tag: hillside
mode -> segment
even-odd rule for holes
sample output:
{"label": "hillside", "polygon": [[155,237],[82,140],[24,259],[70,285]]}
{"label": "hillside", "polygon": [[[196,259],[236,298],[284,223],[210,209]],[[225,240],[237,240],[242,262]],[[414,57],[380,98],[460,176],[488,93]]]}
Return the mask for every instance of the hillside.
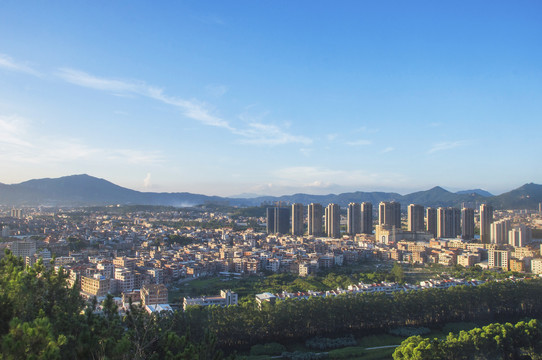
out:
{"label": "hillside", "polygon": [[519,188],[497,196],[482,196],[479,191],[472,190],[454,193],[438,186],[431,189],[404,195],[390,192],[365,192],[361,191],[326,195],[297,194],[280,196],[261,196],[253,198],[230,198],[189,193],[185,192],[169,193],[141,192],[121,187],[106,180],[84,174],[54,178],[36,179],[10,185],[0,183],[0,205],[11,206],[34,206],[38,205],[55,206],[82,206],[120,204],[156,205],[175,206],[179,207],[200,205],[206,203],[217,203],[234,206],[259,206],[263,203],[271,205],[278,201],[286,203],[320,203],[324,205],[331,203],[336,203],[345,208],[350,202],[371,202],[375,208],[382,201],[399,201],[404,208],[412,203],[435,207],[448,206],[459,207],[463,204],[472,207],[477,207],[480,203],[485,202],[492,204],[497,209],[536,209],[542,200],[542,186],[533,183],[524,185]]}

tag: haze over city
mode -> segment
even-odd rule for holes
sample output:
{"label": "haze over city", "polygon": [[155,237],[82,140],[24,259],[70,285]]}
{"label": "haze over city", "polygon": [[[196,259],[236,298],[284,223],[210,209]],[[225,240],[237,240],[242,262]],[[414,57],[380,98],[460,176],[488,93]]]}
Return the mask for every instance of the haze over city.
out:
{"label": "haze over city", "polygon": [[452,191],[479,188],[498,194],[529,182],[541,183],[542,169],[536,164],[541,152],[537,136],[542,132],[541,3],[534,1],[513,2],[497,1],[445,2],[418,1],[362,2],[357,1],[201,2],[81,2],[60,1],[54,2],[2,2],[0,8],[0,182],[9,184],[37,178],[87,173],[139,191],[180,191],[227,196],[243,193],[278,195],[300,192],[316,194],[357,190],[411,192],[439,185]]}

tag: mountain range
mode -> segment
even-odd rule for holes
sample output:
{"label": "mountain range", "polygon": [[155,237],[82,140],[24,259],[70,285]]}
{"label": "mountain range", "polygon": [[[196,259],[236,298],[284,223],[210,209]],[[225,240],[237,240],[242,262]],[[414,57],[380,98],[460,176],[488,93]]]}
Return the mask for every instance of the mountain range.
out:
{"label": "mountain range", "polygon": [[278,201],[286,203],[320,203],[324,205],[336,203],[343,207],[352,202],[371,202],[375,206],[382,201],[399,201],[404,208],[411,203],[435,207],[453,206],[458,207],[462,204],[475,208],[482,202],[494,205],[498,209],[537,209],[542,199],[542,185],[530,183],[496,197],[481,189],[462,191],[453,193],[438,186],[427,190],[404,195],[391,192],[364,192],[360,191],[338,194],[321,195],[299,194],[279,196],[262,196],[242,198],[233,198],[195,194],[184,192],[172,193],[141,192],[119,186],[106,180],[83,174],[54,178],[36,179],[10,185],[0,183],[0,205],[9,206],[86,206],[120,204],[159,205],[182,207],[212,203],[235,206],[259,206],[263,204],[272,204]]}

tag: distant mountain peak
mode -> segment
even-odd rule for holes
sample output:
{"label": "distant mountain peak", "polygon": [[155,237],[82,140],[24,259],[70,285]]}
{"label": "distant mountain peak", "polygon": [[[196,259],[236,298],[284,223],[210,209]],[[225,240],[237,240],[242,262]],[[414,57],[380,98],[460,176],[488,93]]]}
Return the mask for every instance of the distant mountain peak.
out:
{"label": "distant mountain peak", "polygon": [[456,194],[462,195],[465,194],[469,195],[472,194],[477,194],[486,197],[490,197],[494,196],[494,195],[487,191],[482,189],[474,189],[472,190],[464,190],[456,192]]}

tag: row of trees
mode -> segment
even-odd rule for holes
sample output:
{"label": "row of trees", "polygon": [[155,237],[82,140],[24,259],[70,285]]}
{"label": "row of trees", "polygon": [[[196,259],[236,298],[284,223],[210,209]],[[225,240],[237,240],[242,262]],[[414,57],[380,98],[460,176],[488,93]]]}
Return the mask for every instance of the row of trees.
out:
{"label": "row of trees", "polygon": [[431,339],[418,336],[408,337],[395,351],[392,357],[396,360],[423,360],[427,359],[436,360],[442,359],[451,360],[473,360],[478,359],[482,360],[517,359],[542,359],[542,330],[541,325],[536,319],[528,322],[519,322],[514,325],[508,323],[502,324],[496,323],[480,328],[476,328],[469,331],[462,331],[458,334],[450,333],[446,339]]}
{"label": "row of trees", "polygon": [[225,349],[241,349],[257,343],[302,341],[309,338],[319,336],[341,336],[353,333],[366,333],[385,332],[390,329],[403,326],[433,327],[448,322],[471,321],[498,321],[525,316],[534,317],[542,315],[542,280],[526,280],[519,282],[492,282],[476,287],[461,286],[445,290],[433,289],[406,293],[351,295],[321,298],[317,297],[306,300],[291,300],[279,301],[274,305],[263,303],[261,310],[252,302],[244,302],[241,306],[200,308],[195,307],[182,314],[183,319],[190,328],[206,328],[216,335],[219,345]]}

